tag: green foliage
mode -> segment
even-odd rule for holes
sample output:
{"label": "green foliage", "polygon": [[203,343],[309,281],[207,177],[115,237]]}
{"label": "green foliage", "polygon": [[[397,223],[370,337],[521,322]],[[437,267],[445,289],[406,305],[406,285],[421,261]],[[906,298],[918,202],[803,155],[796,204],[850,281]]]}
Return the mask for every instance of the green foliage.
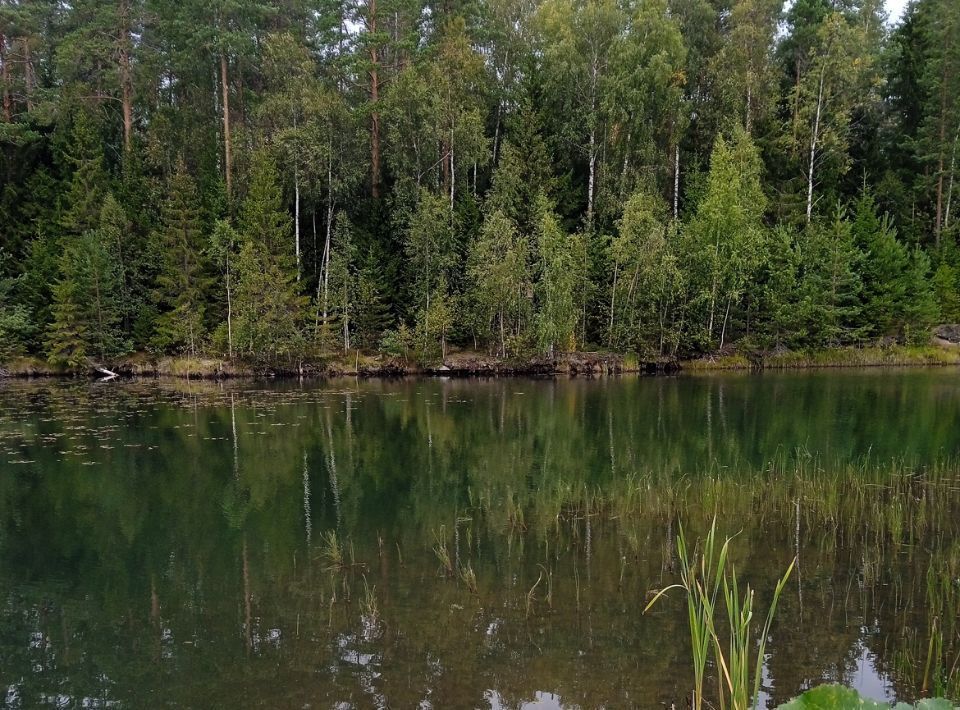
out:
{"label": "green foliage", "polygon": [[445,276],[441,276],[435,289],[429,294],[424,307],[418,312],[415,327],[415,336],[418,355],[421,361],[428,362],[446,358],[449,331],[453,327],[454,310],[455,306],[454,299],[449,292]]}
{"label": "green foliage", "polygon": [[528,241],[517,232],[515,224],[502,210],[498,209],[485,217],[480,233],[471,246],[467,264],[467,276],[474,328],[481,338],[491,345],[495,343],[501,356],[507,355],[507,336],[517,334],[527,326],[531,307],[529,295],[530,284]]}
{"label": "green foliage", "polygon": [[290,218],[283,210],[275,166],[265,157],[254,169],[251,186],[241,208],[241,245],[236,264],[236,283],[234,341],[240,350],[250,356],[262,355],[275,359],[281,356],[290,356],[302,351],[307,299],[300,294],[296,281],[296,270],[292,252],[289,248]]}
{"label": "green foliage", "polygon": [[378,254],[370,254],[365,263],[363,263],[356,278],[356,292],[353,319],[357,346],[372,349],[376,348],[385,332],[394,321],[386,296],[387,291],[378,262]]}
{"label": "green foliage", "polygon": [[583,235],[566,235],[560,227],[557,216],[544,208],[537,233],[537,247],[540,264],[540,277],[538,281],[536,323],[538,343],[541,349],[553,354],[556,350],[565,351],[574,350],[576,345],[576,332],[580,313],[577,307],[577,296],[585,280],[586,253]]}
{"label": "green foliage", "polygon": [[264,149],[253,155],[252,172],[249,188],[240,213],[239,230],[245,240],[256,244],[274,258],[284,263],[294,264],[294,253],[292,235],[292,221],[284,206],[277,168],[272,156]]}
{"label": "green foliage", "polygon": [[706,343],[716,343],[722,348],[727,338],[732,309],[738,305],[757,268],[765,231],[762,219],[767,202],[760,182],[762,164],[757,149],[748,135],[738,127],[729,142],[722,135],[718,138],[712,154],[706,191],[687,230],[693,270],[690,299],[697,307],[702,337]]}
{"label": "green foliage", "polygon": [[101,361],[125,351],[120,329],[121,314],[119,309],[121,278],[119,265],[109,247],[107,234],[102,230],[88,230],[65,250],[61,258],[59,279],[53,289],[53,320],[47,340],[48,359],[52,364],[70,368],[84,367],[89,357]]}
{"label": "green foliage", "polygon": [[902,703],[893,704],[875,701],[861,697],[856,690],[844,686],[827,684],[818,686],[805,692],[793,700],[778,706],[778,710],[852,710],[856,709],[871,710],[937,710],[954,710],[954,705],[946,699],[924,699],[913,705]]}
{"label": "green foliage", "polygon": [[206,297],[209,284],[205,261],[202,216],[195,182],[186,172],[185,165],[181,162],[176,172],[169,180],[166,199],[161,208],[160,227],[154,235],[155,251],[160,261],[158,274],[155,279],[154,299],[159,309],[155,327],[154,345],[163,350],[185,350],[195,355],[200,349],[205,332]]}
{"label": "green foliage", "polygon": [[669,322],[675,299],[680,291],[681,270],[670,237],[675,237],[669,224],[666,205],[660,197],[647,191],[637,191],[629,198],[618,226],[618,232],[609,245],[609,256],[613,272],[611,284],[608,340],[610,347],[619,350],[627,348],[661,355],[674,350],[677,337]]}
{"label": "green foliage", "polygon": [[830,222],[815,224],[806,230],[803,267],[805,279],[803,307],[805,326],[813,345],[834,346],[853,343],[862,337],[861,305],[862,283],[858,268],[863,257],[854,240],[852,228],[844,209],[838,205]]}
{"label": "green foliage", "polygon": [[401,323],[396,329],[384,331],[379,344],[379,350],[384,353],[392,356],[405,359],[409,359],[414,347],[414,334],[405,323]]}
{"label": "green foliage", "polygon": [[0,249],[0,362],[5,359],[24,351],[33,328],[28,309],[15,301],[15,292],[19,279],[5,275],[5,266],[10,257],[7,253]]}
{"label": "green foliage", "polygon": [[907,250],[896,238],[896,234],[887,217],[878,217],[873,197],[865,193],[859,200],[851,229],[858,248],[863,254],[861,277],[863,285],[863,318],[880,335],[886,335],[897,330],[903,320],[907,285],[907,273],[910,260]]}
{"label": "green foliage", "polygon": [[[682,589],[685,594],[694,672],[693,707],[698,710],[703,707],[705,671],[712,651],[716,665],[720,672],[721,705],[725,706],[727,700],[732,710],[750,710],[758,696],[765,659],[765,650],[779,599],[797,561],[792,561],[783,576],[777,581],[763,626],[755,638],[751,629],[754,613],[754,594],[748,584],[740,597],[738,576],[729,554],[730,537],[717,549],[715,519],[702,545],[692,549],[688,547],[682,525],[677,538],[677,548],[680,565],[681,583],[659,590],[643,611],[649,610],[665,593],[674,588]],[[717,624],[718,602],[722,599],[727,612],[726,651]]]}
{"label": "green foliage", "polygon": [[904,339],[911,344],[923,344],[929,341],[931,327],[938,322],[941,313],[934,286],[931,280],[931,261],[926,253],[917,246],[911,255],[909,266],[904,275],[905,285],[903,323]]}
{"label": "green foliage", "polygon": [[[505,355],[600,345],[654,357],[899,340],[920,343],[936,320],[960,321],[960,259],[955,257],[960,193],[960,11],[952,0],[915,0],[893,27],[883,23],[881,4],[795,0],[780,31],[777,0],[648,0],[633,4],[591,0],[434,5],[393,0],[376,3],[292,5],[281,12],[257,0],[223,3],[13,3],[0,22],[3,101],[0,107],[0,240],[7,255],[3,291],[5,350],[45,356],[51,341],[73,362],[131,348],[175,352],[234,351],[234,304],[255,314],[249,298],[266,293],[266,277],[280,284],[271,312],[291,306],[274,344],[249,340],[237,349],[247,355],[310,354],[342,347],[374,348],[399,319],[413,324],[421,354],[465,346]],[[93,230],[113,266],[117,322],[99,328],[92,351],[80,326],[87,285],[65,277],[64,263],[97,262],[85,235]],[[305,295],[313,297],[312,318],[301,309]],[[835,204],[850,210],[851,218],[832,214]]]}
{"label": "green foliage", "polygon": [[236,261],[236,291],[234,299],[234,347],[248,356],[264,356],[274,359],[295,354],[302,351],[307,300],[297,292],[295,275],[289,268],[285,268],[259,245],[245,239]]}
{"label": "green foliage", "polygon": [[60,221],[65,233],[77,235],[98,225],[104,198],[108,185],[107,174],[104,167],[103,145],[97,131],[97,122],[94,115],[84,110],[78,110],[74,113],[70,142],[63,156],[71,171],[69,186],[64,197],[65,208]]}

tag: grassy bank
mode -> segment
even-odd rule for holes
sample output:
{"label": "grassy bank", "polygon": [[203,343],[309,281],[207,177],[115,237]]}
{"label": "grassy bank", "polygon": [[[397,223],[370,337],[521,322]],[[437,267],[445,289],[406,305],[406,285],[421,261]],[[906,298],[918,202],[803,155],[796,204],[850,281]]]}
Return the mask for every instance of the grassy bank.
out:
{"label": "grassy bank", "polygon": [[[741,371],[761,369],[801,369],[814,368],[939,366],[960,365],[960,349],[936,345],[884,347],[840,348],[805,351],[784,351],[766,354],[731,353],[678,361],[666,360],[644,360],[635,355],[598,352],[563,353],[553,357],[504,358],[468,351],[450,353],[444,360],[424,364],[377,354],[354,351],[309,359],[292,359],[269,362],[195,356],[173,356],[155,357],[145,353],[135,353],[103,366],[121,376],[220,379],[243,377],[302,377],[438,375],[471,376],[587,376],[621,374],[653,374],[678,372]],[[104,376],[94,365],[82,370],[58,368],[37,357],[22,356],[0,364],[0,376],[21,377],[69,377]]]}
{"label": "grassy bank", "polygon": [[[177,356],[155,357],[145,353],[135,353],[115,361],[102,363],[102,367],[121,376],[152,377],[170,377],[196,379],[221,379],[239,377],[302,377],[440,375],[471,376],[525,375],[532,376],[613,374],[627,372],[655,372],[663,364],[640,362],[634,356],[591,352],[564,353],[553,357],[504,358],[468,351],[450,353],[443,361],[424,363],[354,350],[349,352],[299,359],[291,358],[269,362],[196,356]],[[0,374],[12,377],[70,377],[105,376],[100,363],[81,369],[58,368],[39,358],[31,357],[16,357],[0,365]]]}
{"label": "grassy bank", "polygon": [[788,351],[758,355],[738,353],[700,358],[681,362],[681,368],[686,371],[741,370],[756,369],[786,369],[903,366],[937,366],[960,365],[960,349],[943,347],[935,345],[919,346],[894,345],[885,347],[833,348],[818,350]]}

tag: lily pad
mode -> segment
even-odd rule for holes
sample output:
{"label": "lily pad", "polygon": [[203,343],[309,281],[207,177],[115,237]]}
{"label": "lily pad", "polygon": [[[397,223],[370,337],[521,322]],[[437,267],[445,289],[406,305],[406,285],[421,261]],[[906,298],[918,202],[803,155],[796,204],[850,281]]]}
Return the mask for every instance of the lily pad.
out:
{"label": "lily pad", "polygon": [[955,710],[954,704],[944,699],[925,699],[920,701],[915,705],[910,705],[906,703],[899,703],[892,707],[889,703],[879,702],[861,697],[856,690],[840,685],[827,684],[816,687],[806,692],[794,699],[780,706],[777,710]]}

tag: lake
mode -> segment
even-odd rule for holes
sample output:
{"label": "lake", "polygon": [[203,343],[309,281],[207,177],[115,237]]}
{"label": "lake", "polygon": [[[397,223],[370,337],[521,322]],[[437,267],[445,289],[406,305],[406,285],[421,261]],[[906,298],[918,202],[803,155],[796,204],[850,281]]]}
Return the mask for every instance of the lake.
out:
{"label": "lake", "polygon": [[[876,699],[915,699],[924,694],[956,694],[960,582],[960,377],[952,368],[599,379],[424,379],[309,382],[0,382],[0,707],[563,708],[682,706],[693,687],[685,602],[672,592],[643,614],[655,591],[678,580],[676,537],[682,525],[689,540],[704,536],[715,515],[742,583],[750,582],[763,615],[777,580],[795,557],[798,564],[781,598],[764,661],[761,703],[771,707],[822,681],[841,681]],[[708,669],[708,687],[716,688],[716,669]]]}

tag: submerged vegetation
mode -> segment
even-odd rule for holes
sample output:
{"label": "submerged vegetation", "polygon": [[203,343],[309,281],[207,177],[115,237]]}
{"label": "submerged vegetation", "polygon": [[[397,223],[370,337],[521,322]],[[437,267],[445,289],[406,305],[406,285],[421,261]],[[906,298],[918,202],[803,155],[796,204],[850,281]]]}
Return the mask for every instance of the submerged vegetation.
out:
{"label": "submerged vegetation", "polygon": [[[748,707],[759,693],[771,708],[824,681],[853,685],[888,699],[959,698],[960,470],[956,391],[951,373],[936,371],[810,373],[609,381],[341,381],[318,387],[142,382],[107,387],[91,383],[4,383],[0,395],[0,660],[24,705],[55,687],[69,697],[100,697],[128,706],[158,694],[181,705],[207,705],[210,697],[266,705],[280,693],[330,704],[358,696],[382,706],[521,704],[546,689],[561,706],[627,705],[637,696],[668,705],[692,701],[690,621],[683,590],[674,589],[641,614],[660,589],[684,583],[709,615],[701,615],[702,706]],[[775,597],[776,619],[765,629]]]}

